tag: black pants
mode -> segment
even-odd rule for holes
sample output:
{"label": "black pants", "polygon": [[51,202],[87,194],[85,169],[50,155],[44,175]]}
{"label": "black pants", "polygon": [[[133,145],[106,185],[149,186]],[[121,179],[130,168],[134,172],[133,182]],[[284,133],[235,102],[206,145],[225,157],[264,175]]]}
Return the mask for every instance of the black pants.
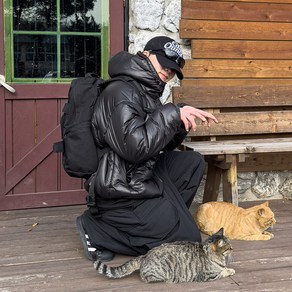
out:
{"label": "black pants", "polygon": [[163,154],[161,154],[155,169],[155,175],[159,175],[164,182],[164,189],[162,197],[138,201],[132,206],[126,208],[107,210],[97,217],[93,216],[87,209],[82,216],[83,223],[93,246],[110,250],[116,253],[131,255],[137,255],[144,254],[150,249],[163,243],[186,240],[189,241],[201,241],[201,235],[188,209],[190,207],[203,175],[205,163],[202,157],[199,153],[191,151],[179,152],[181,151],[174,151]]}

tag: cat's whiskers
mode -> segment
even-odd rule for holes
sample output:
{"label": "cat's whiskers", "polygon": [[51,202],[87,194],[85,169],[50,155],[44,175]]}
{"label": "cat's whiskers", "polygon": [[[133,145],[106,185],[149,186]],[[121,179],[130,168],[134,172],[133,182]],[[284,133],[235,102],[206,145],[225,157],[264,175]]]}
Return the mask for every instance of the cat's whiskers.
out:
{"label": "cat's whiskers", "polygon": [[240,286],[238,282],[237,282],[230,276],[228,277],[238,286]]}
{"label": "cat's whiskers", "polygon": [[226,266],[227,265],[232,262],[234,261],[233,254],[231,253],[229,254],[225,257]]}

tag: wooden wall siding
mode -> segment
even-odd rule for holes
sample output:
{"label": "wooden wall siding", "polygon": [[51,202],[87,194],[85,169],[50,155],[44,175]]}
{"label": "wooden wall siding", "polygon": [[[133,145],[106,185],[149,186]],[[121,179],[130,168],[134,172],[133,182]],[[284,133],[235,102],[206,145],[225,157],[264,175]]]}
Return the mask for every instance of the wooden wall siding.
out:
{"label": "wooden wall siding", "polygon": [[231,59],[221,60],[216,59],[212,60],[208,59],[206,60],[187,60],[184,72],[187,77],[200,78],[250,78],[292,78],[292,60],[233,60]]}
{"label": "wooden wall siding", "polygon": [[192,41],[191,51],[193,59],[227,59],[246,59],[246,58],[250,59],[277,60],[281,60],[292,59],[292,41],[274,42],[276,41],[257,41],[235,40],[205,40],[197,39]]}
{"label": "wooden wall siding", "polygon": [[182,17],[180,23],[180,38],[191,40],[191,59],[187,61],[184,70],[185,79],[182,83],[183,86],[213,85],[225,83],[229,85],[240,85],[253,84],[257,85],[272,84],[292,84],[292,0],[286,1],[282,0],[264,1],[206,1],[182,0]]}
{"label": "wooden wall siding", "polygon": [[[281,0],[283,1],[279,0],[241,0],[237,1],[231,0],[217,0],[218,2],[222,1],[223,2],[250,2],[267,3],[280,3],[278,4],[284,3],[282,4],[292,3],[292,0]],[[214,0],[209,0],[212,1]],[[191,1],[192,3],[192,0]]]}
{"label": "wooden wall siding", "polygon": [[[279,4],[271,3],[264,3],[269,1],[262,1],[263,3],[248,3],[244,1],[232,1],[228,2],[214,1],[198,1],[186,0],[182,8],[182,18],[187,19],[191,19],[230,20],[258,21],[262,21],[264,22],[268,21],[283,22],[292,22],[292,7],[287,7],[287,3],[292,3],[292,1],[270,1],[273,2],[280,2]],[[286,4],[280,4],[281,2]]]}
{"label": "wooden wall siding", "polygon": [[235,39],[258,40],[280,40],[278,41],[292,40],[292,25],[289,23],[261,22],[238,21],[234,21],[226,19],[225,21],[201,20],[196,20],[182,19],[180,23],[180,34],[182,38],[192,38],[213,39]]}
{"label": "wooden wall siding", "polygon": [[197,85],[194,91],[193,86],[182,86],[174,89],[176,101],[186,103],[192,106],[214,111],[217,118],[220,122],[210,127],[198,127],[195,133],[190,131],[190,135],[201,136],[212,136],[245,135],[259,134],[263,135],[286,134],[292,135],[292,99],[288,99],[291,94],[287,86],[277,85],[279,86],[270,85],[262,86],[256,85],[234,86],[229,85],[223,86],[209,86]]}
{"label": "wooden wall siding", "polygon": [[[184,102],[195,107],[208,108],[218,108],[223,107],[228,108],[260,107],[260,106],[275,107],[287,105],[287,97],[291,95],[291,89],[284,85],[275,86],[270,84],[262,85],[226,85],[226,86],[217,84],[209,88],[202,84],[196,86],[195,92],[191,86],[184,86],[176,88],[174,90],[177,102]],[[233,101],[229,103],[226,103],[226,98],[227,98]]]}
{"label": "wooden wall siding", "polygon": [[251,112],[243,112],[221,113],[215,113],[216,117],[220,122],[219,124],[215,124],[210,127],[198,127],[196,132],[190,131],[190,136],[207,136],[211,137],[214,136],[243,135],[254,135],[258,134],[260,135],[264,134],[269,135],[277,133],[291,133],[292,125],[292,111],[276,111],[264,112],[264,113],[254,111],[251,116]]}

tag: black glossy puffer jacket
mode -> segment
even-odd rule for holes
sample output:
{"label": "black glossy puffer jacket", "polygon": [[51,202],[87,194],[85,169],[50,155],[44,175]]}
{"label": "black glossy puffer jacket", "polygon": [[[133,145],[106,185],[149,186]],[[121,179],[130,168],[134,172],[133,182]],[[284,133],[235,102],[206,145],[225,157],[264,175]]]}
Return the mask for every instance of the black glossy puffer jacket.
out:
{"label": "black glossy puffer jacket", "polygon": [[106,87],[97,101],[95,108],[92,122],[94,134],[97,146],[101,149],[106,147],[109,149],[102,156],[94,179],[95,195],[98,201],[122,199],[142,199],[160,196],[163,191],[163,182],[157,175],[153,175],[153,171],[159,152],[165,150],[171,150],[179,145],[187,133],[182,125],[178,106],[171,103],[161,105],[160,98],[166,85],[159,77],[149,59],[141,53],[134,55],[124,52],[120,52],[109,61],[109,73],[111,77],[124,76],[130,77],[132,81],[113,81]]}

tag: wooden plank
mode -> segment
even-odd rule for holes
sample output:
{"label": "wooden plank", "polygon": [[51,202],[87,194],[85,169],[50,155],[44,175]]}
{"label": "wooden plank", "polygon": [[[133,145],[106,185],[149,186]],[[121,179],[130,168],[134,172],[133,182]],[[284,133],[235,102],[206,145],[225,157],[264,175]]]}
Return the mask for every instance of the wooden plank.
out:
{"label": "wooden plank", "polygon": [[[289,138],[276,138],[278,139],[272,138],[266,138],[244,139],[226,140],[210,141],[210,144],[217,144],[217,148],[226,145],[230,145],[239,146],[239,147],[243,145],[245,146],[251,144],[256,146],[254,147],[260,146],[260,147],[268,143],[277,145],[281,144],[282,146],[280,147],[283,147],[283,145],[287,145],[288,148],[290,144],[292,141],[292,137],[287,137]],[[198,145],[206,143],[207,142],[203,141],[202,142],[198,142],[197,141]]]}
{"label": "wooden plank", "polygon": [[199,85],[174,87],[172,88],[173,94],[173,99],[175,103],[185,103],[194,107],[207,108],[219,108],[252,107],[275,106],[287,106],[292,105],[291,87],[286,85],[271,84],[265,85],[237,85],[233,86],[228,84],[224,85],[216,85],[212,86],[208,85]]}
{"label": "wooden plank", "polygon": [[261,171],[290,170],[292,169],[292,153],[290,152],[285,152],[281,153],[277,153],[277,155],[271,155],[271,153],[265,153],[249,154],[244,163],[239,163],[238,167],[238,171],[240,172],[255,171]]}
{"label": "wooden plank", "polygon": [[[0,141],[0,150],[1,148],[0,155],[0,200],[5,190],[5,174],[7,166],[9,162],[7,164],[6,157],[6,149],[8,149],[11,151],[11,139],[12,141],[11,135],[7,135],[7,138],[6,136],[7,126],[7,121],[5,108],[6,104],[4,98],[5,91],[4,86],[0,87],[0,136],[2,137],[6,137],[6,138],[7,139],[2,138]],[[0,69],[1,67],[1,55],[0,57]],[[0,32],[2,28],[2,27],[1,23],[0,26]],[[7,115],[9,116],[7,117],[11,119],[11,115]],[[10,156],[8,157],[12,158],[11,152],[10,154],[9,152]],[[0,7],[1,8],[2,8],[2,4],[1,2]],[[7,144],[9,144],[9,149],[7,146]],[[2,44],[0,44],[0,47],[2,47]],[[11,104],[9,104],[10,106],[11,108]]]}
{"label": "wooden plank", "polygon": [[115,1],[110,1],[108,2],[109,10],[109,27],[111,28],[109,31],[109,49],[110,57],[123,50],[124,50],[125,46],[124,40],[125,30],[124,24],[126,20],[124,14],[126,7],[125,8],[126,5],[124,0],[117,0]]}
{"label": "wooden plank", "polygon": [[237,206],[238,206],[238,198],[237,177],[237,155],[226,155],[226,159],[225,157],[226,162],[230,163],[230,165],[228,169],[222,171],[223,195],[223,200],[226,202],[230,202]]}
{"label": "wooden plank", "polygon": [[208,164],[206,181],[205,183],[204,190],[203,203],[211,201],[217,201],[217,199],[219,195],[219,189],[221,181],[222,170],[216,167],[212,164]]}
{"label": "wooden plank", "polygon": [[292,60],[254,60],[212,59],[203,59],[197,60],[186,60],[186,64],[183,70],[184,76],[187,78],[292,78]]}
{"label": "wooden plank", "polygon": [[233,1],[228,2],[216,1],[205,1],[183,0],[182,3],[182,19],[195,19],[226,20],[236,20],[257,21],[270,22],[274,21],[281,22],[292,22],[292,5],[288,4],[260,3],[253,3]]}
{"label": "wooden plank", "polygon": [[9,180],[9,171],[18,167],[16,167],[22,159],[22,157],[27,155],[35,145],[35,105],[34,101],[26,100],[21,100],[19,101],[13,102],[13,112],[12,116],[13,118],[12,123],[13,137],[13,141],[12,145],[13,149],[13,155],[12,159],[13,163],[13,167],[6,172],[6,193],[12,189],[14,193],[23,193],[32,192],[35,188],[35,175],[34,170],[24,173],[22,177],[15,184],[11,185],[9,189],[7,189],[7,176]]}
{"label": "wooden plank", "polygon": [[201,40],[197,39],[191,41],[191,55],[193,59],[207,58],[208,59],[260,59],[283,60],[292,58],[292,41],[279,42],[281,41],[257,41],[235,40]]}
{"label": "wooden plank", "polygon": [[[283,4],[292,3],[292,0],[256,0],[256,2],[263,3],[261,2],[268,3],[277,3],[281,4],[281,3]],[[255,2],[255,0],[238,0],[241,2]],[[234,0],[215,0],[217,1],[232,2],[234,2]],[[193,0],[195,1],[197,0]]]}
{"label": "wooden plank", "polygon": [[88,193],[82,189],[78,190],[70,188],[72,190],[64,191],[59,191],[43,192],[35,193],[35,192],[23,194],[18,195],[18,194],[11,195],[3,197],[0,202],[0,210],[11,210],[27,208],[40,208],[45,207],[60,206],[60,201],[64,205],[68,205],[83,204],[86,202],[85,198]]}
{"label": "wooden plank", "polygon": [[292,122],[291,118],[292,114],[292,111],[267,111],[265,112],[241,112],[219,113],[215,114],[219,122],[216,124],[214,124],[210,127],[200,125],[201,121],[196,121],[198,125],[195,133],[192,129],[189,133],[190,136],[199,136],[242,135],[255,134],[292,133]]}
{"label": "wooden plank", "polygon": [[[0,212],[0,221],[2,224],[2,220],[11,220],[13,225],[16,219],[26,220],[27,218],[44,217],[46,216],[53,217],[63,216],[68,217],[67,211],[73,218],[78,214],[86,209],[86,206],[82,205],[78,205],[80,206],[67,206],[63,207],[59,206],[58,208],[37,208],[28,210],[22,209],[23,210],[6,211]],[[47,211],[50,210],[50,212]]]}
{"label": "wooden plank", "polygon": [[[36,139],[35,137],[37,143],[43,140],[49,133],[49,129],[53,129],[58,126],[57,119],[58,110],[57,105],[57,100],[37,100],[36,103]],[[57,156],[53,153],[43,160],[41,164],[36,167],[36,184],[35,188],[36,192],[54,191],[58,189],[57,182],[58,178],[56,174],[58,165]]]}
{"label": "wooden plank", "polygon": [[235,141],[231,140],[225,141],[220,141],[186,142],[181,143],[186,147],[192,149],[199,152],[203,155],[213,155],[228,154],[251,153],[253,154],[258,153],[271,153],[292,152],[292,137],[283,141],[279,141],[276,139],[268,139],[250,140],[239,140]]}
{"label": "wooden plank", "polygon": [[31,88],[31,84],[20,84],[15,83],[13,86],[17,92],[13,93],[8,92],[5,96],[6,101],[7,100],[26,100],[39,99],[37,100],[46,99],[51,99],[55,100],[56,96],[60,99],[67,99],[68,97],[68,92],[70,85],[70,83],[66,83],[60,84],[59,83],[57,87],[55,84],[43,84],[45,83],[38,84],[34,84],[34,89],[32,92]]}
{"label": "wooden plank", "polygon": [[224,85],[233,86],[248,86],[252,85],[257,86],[266,86],[272,84],[280,85],[284,85],[288,86],[292,85],[292,79],[268,78],[270,79],[256,78],[257,79],[249,78],[240,79],[222,78],[211,78],[205,79],[193,78],[184,78],[181,82],[181,87],[188,86],[216,86],[220,85],[220,86]]}
{"label": "wooden plank", "polygon": [[180,19],[180,38],[195,39],[229,39],[262,40],[292,40],[292,23],[254,22],[234,21],[232,22],[228,21],[194,20]]}
{"label": "wooden plank", "polygon": [[13,149],[13,165],[17,164],[20,159],[29,151],[34,147],[34,128],[35,124],[34,117],[35,110],[34,105],[34,101],[18,101],[12,103],[12,117],[11,123],[12,121],[13,145],[12,143]]}

